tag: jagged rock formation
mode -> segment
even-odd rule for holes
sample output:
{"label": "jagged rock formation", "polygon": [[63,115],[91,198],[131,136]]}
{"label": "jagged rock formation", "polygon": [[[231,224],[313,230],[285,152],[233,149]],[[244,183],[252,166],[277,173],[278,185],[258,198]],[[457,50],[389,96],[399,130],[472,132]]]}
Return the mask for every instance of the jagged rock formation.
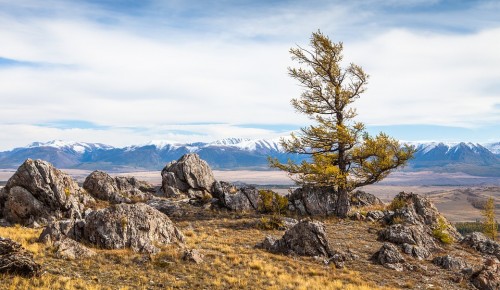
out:
{"label": "jagged rock formation", "polygon": [[239,188],[232,184],[223,181],[221,182],[215,182],[213,189],[213,196],[219,199],[219,203],[224,207],[230,210],[235,211],[241,211],[258,210],[259,203],[260,199],[259,192],[255,187],[248,186],[244,186]]}
{"label": "jagged rock formation", "polygon": [[399,246],[403,252],[421,260],[429,258],[435,252],[441,249],[441,242],[436,234],[437,231],[442,236],[449,238],[449,241],[456,241],[462,237],[451,224],[442,216],[431,202],[426,198],[416,194],[402,192],[396,196],[390,206],[393,211],[387,211],[383,220],[390,225],[379,232],[379,240],[390,242]]}
{"label": "jagged rock formation", "polygon": [[432,236],[430,235],[422,225],[410,225],[396,224],[388,227],[379,232],[379,240],[387,241],[401,246],[403,251],[407,254],[409,254],[418,259],[425,259],[429,257],[433,251],[439,250],[439,247]]}
{"label": "jagged rock formation", "polygon": [[380,250],[374,254],[372,258],[377,262],[387,268],[398,271],[403,271],[405,259],[399,251],[398,247],[393,244],[389,243],[384,243]]}
{"label": "jagged rock formation", "polygon": [[479,232],[474,232],[467,235],[462,239],[461,244],[470,247],[483,254],[488,255],[494,256],[498,259],[500,259],[500,244],[488,238],[483,234]]}
{"label": "jagged rock formation", "polygon": [[0,273],[14,274],[26,277],[31,277],[40,275],[41,267],[38,263],[35,262],[31,253],[27,251],[18,243],[9,239],[0,237]]}
{"label": "jagged rock formation", "polygon": [[405,224],[420,225],[426,226],[432,230],[436,229],[442,222],[446,227],[447,233],[456,241],[460,240],[462,237],[455,227],[448,222],[445,217],[441,215],[437,209],[430,200],[418,194],[401,192],[394,199],[393,204],[396,208],[391,209],[394,211],[388,212],[385,218],[386,223],[389,224],[398,223],[397,220],[401,223]]}
{"label": "jagged rock formation", "polygon": [[305,186],[295,190],[291,193],[289,197],[289,201],[291,209],[302,215],[321,216],[328,216],[334,214],[337,195],[333,188],[329,187],[315,187]]}
{"label": "jagged rock formation", "polygon": [[63,239],[68,238],[78,241],[82,240],[83,236],[84,228],[86,223],[84,219],[74,220],[76,219],[70,219],[66,220],[62,220],[51,223],[45,227],[39,237],[38,241],[44,243],[54,243]]}
{"label": "jagged rock formation", "polygon": [[109,201],[113,203],[128,203],[148,200],[152,198],[153,187],[146,182],[137,180],[135,177],[112,177],[108,174],[102,171],[93,171],[85,180],[83,184],[83,188],[94,197],[98,199]]}
{"label": "jagged rock formation", "polygon": [[471,281],[473,285],[482,290],[496,290],[500,289],[500,263],[491,259],[488,259],[482,269],[473,274],[471,278]]}
{"label": "jagged rock formation", "polygon": [[162,190],[166,197],[184,197],[204,199],[210,199],[212,188],[215,182],[215,179],[209,165],[196,154],[194,153],[183,155],[179,160],[167,164],[161,173],[162,177]]}
{"label": "jagged rock formation", "polygon": [[379,205],[383,205],[383,203],[379,198],[372,194],[362,191],[358,190],[350,194],[350,205],[355,207],[372,206]]}
{"label": "jagged rock formation", "polygon": [[444,269],[446,269],[460,271],[464,269],[469,267],[467,263],[463,260],[459,258],[448,255],[443,256],[435,257],[432,261],[432,263]]}
{"label": "jagged rock formation", "polygon": [[64,218],[81,218],[84,210],[84,206],[94,199],[85,193],[71,177],[52,166],[51,164],[45,161],[28,159],[21,165],[13,176],[8,181],[0,198],[0,206],[4,218],[9,222],[32,226],[38,223],[45,224],[52,220]]}

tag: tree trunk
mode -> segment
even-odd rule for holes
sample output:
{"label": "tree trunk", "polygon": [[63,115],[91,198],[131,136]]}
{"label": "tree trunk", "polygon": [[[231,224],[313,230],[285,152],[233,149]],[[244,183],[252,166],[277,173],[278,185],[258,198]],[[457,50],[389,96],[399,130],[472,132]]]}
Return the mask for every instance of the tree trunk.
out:
{"label": "tree trunk", "polygon": [[349,202],[348,190],[344,188],[340,187],[338,189],[338,195],[336,205],[336,216],[337,216],[341,218],[346,218],[349,210],[350,205]]}

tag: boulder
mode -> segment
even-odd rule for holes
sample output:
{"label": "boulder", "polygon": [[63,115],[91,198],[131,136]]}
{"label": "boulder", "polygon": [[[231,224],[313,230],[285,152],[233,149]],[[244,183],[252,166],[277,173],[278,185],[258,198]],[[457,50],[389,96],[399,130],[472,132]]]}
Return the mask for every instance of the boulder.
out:
{"label": "boulder", "polygon": [[295,190],[291,193],[289,197],[289,201],[291,209],[302,215],[321,216],[327,216],[331,215],[335,213],[335,209],[337,197],[335,190],[331,187],[317,187],[305,186]]}
{"label": "boulder", "polygon": [[435,241],[432,236],[428,233],[426,228],[422,225],[411,225],[395,224],[384,229],[379,232],[379,240],[390,242],[401,246],[404,252],[411,255],[416,258],[421,259],[425,259],[429,257],[433,251],[439,250],[440,248]]}
{"label": "boulder", "polygon": [[466,268],[469,268],[468,264],[463,260],[459,258],[448,255],[443,256],[435,257],[432,261],[432,263],[444,269],[460,271]]}
{"label": "boulder", "polygon": [[27,159],[18,169],[14,175],[9,179],[4,189],[3,197],[0,200],[3,217],[10,222],[31,226],[37,223],[45,224],[52,220],[64,218],[82,218],[85,205],[94,200],[89,195],[85,193],[72,178],[54,167],[47,161]]}
{"label": "boulder", "polygon": [[211,198],[211,191],[215,181],[212,171],[208,164],[195,153],[191,153],[183,156],[178,160],[170,163],[165,166],[161,173],[162,179],[162,192],[168,197],[184,197],[204,199],[205,198]]}
{"label": "boulder", "polygon": [[154,208],[163,213],[169,217],[173,217],[178,218],[186,216],[193,212],[196,208],[189,204],[189,199],[177,200],[166,199],[158,198],[154,198],[147,201],[146,204]]}
{"label": "boulder", "polygon": [[18,243],[9,239],[0,237],[0,273],[5,274],[12,274],[27,277],[39,276],[41,271],[41,266],[35,262],[31,253],[27,251]]}
{"label": "boulder", "polygon": [[380,250],[375,253],[372,258],[374,260],[378,263],[382,265],[386,268],[398,271],[403,271],[405,259],[399,251],[398,247],[393,244],[389,243],[384,243]]}
{"label": "boulder", "polygon": [[326,234],[324,226],[322,223],[303,220],[285,232],[282,238],[278,240],[275,240],[271,237],[267,237],[260,245],[267,250],[277,253],[290,254],[295,254],[305,256],[319,256],[330,257],[335,253],[330,247]]}
{"label": "boulder", "polygon": [[68,238],[64,238],[54,243],[54,248],[55,246],[56,251],[55,253],[57,257],[62,258],[69,260],[82,259],[86,258],[90,258],[96,255],[96,252],[88,248],[72,239]]}
{"label": "boulder", "polygon": [[224,207],[230,210],[235,211],[244,211],[257,210],[258,208],[260,199],[259,192],[255,187],[249,186],[236,187],[235,185],[222,181],[220,182],[216,182],[213,187],[213,196],[219,199],[220,204]]}
{"label": "boulder", "polygon": [[358,190],[350,194],[350,205],[356,207],[358,207],[384,205],[384,204],[379,198],[372,194],[362,191]]}
{"label": "boulder", "polygon": [[371,220],[376,221],[383,219],[385,215],[384,212],[383,212],[379,210],[374,210],[376,211],[368,211],[366,215],[366,218]]}
{"label": "boulder", "polygon": [[177,229],[166,215],[147,205],[138,203],[139,204],[120,204],[114,205],[108,208],[91,212],[86,218],[83,235],[84,240],[101,248],[110,249],[130,248],[136,252],[156,253],[160,250],[156,247],[157,244],[184,243],[185,239],[183,234]]}
{"label": "boulder", "polygon": [[461,244],[470,247],[483,254],[488,255],[494,256],[498,259],[500,259],[500,244],[488,238],[483,234],[479,232],[474,232],[467,235],[461,240]]}
{"label": "boulder", "polygon": [[500,263],[497,261],[491,259],[487,259],[482,269],[478,271],[471,276],[471,281],[473,285],[482,290],[496,290],[500,289]]}
{"label": "boulder", "polygon": [[116,177],[114,178],[105,172],[101,171],[93,171],[85,180],[83,184],[83,188],[94,197],[101,200],[105,200],[114,203],[129,203],[148,200],[153,197],[151,191],[154,191],[153,187],[147,183],[136,179],[135,177]]}

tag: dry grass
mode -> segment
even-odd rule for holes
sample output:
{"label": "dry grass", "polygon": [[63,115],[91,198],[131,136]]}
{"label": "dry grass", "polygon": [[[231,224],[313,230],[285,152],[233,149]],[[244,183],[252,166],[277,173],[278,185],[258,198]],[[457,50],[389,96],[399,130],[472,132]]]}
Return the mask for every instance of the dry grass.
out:
{"label": "dry grass", "polygon": [[181,260],[182,250],[175,246],[165,246],[159,254],[152,257],[127,250],[97,250],[98,258],[69,261],[56,258],[51,247],[36,242],[41,230],[21,227],[0,227],[0,236],[10,238],[20,243],[34,254],[35,260],[43,265],[43,276],[28,279],[7,275],[0,276],[0,289],[375,289],[377,284],[365,281],[360,273],[345,269],[336,269],[332,266],[326,266],[312,258],[294,257],[273,254],[254,248],[255,244],[263,239],[265,235],[270,233],[279,236],[283,232],[275,231],[261,231],[255,227],[258,217],[249,217],[236,219],[226,218],[176,222],[186,235],[188,248],[199,249],[205,256],[205,262],[199,265]]}

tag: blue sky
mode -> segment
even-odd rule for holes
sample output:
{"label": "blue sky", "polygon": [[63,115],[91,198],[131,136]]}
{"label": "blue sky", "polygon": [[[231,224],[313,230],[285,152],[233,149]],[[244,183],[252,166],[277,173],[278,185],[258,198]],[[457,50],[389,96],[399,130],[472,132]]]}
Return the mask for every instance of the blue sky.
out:
{"label": "blue sky", "polygon": [[353,62],[362,66],[370,75],[368,90],[355,104],[359,114],[357,119],[366,123],[371,134],[383,131],[399,139],[411,141],[458,141],[487,142],[500,141],[500,1],[377,0],[363,1],[124,1],[0,0],[0,133],[0,151],[34,142],[56,139],[104,143],[119,146],[162,140],[185,142],[214,140],[227,137],[272,138],[282,136],[311,122],[305,116],[297,115],[289,103],[291,98],[300,96],[301,89],[287,74],[286,68],[293,65],[287,50],[296,45],[307,46],[311,32],[320,29],[334,40],[343,42],[346,63]]}

